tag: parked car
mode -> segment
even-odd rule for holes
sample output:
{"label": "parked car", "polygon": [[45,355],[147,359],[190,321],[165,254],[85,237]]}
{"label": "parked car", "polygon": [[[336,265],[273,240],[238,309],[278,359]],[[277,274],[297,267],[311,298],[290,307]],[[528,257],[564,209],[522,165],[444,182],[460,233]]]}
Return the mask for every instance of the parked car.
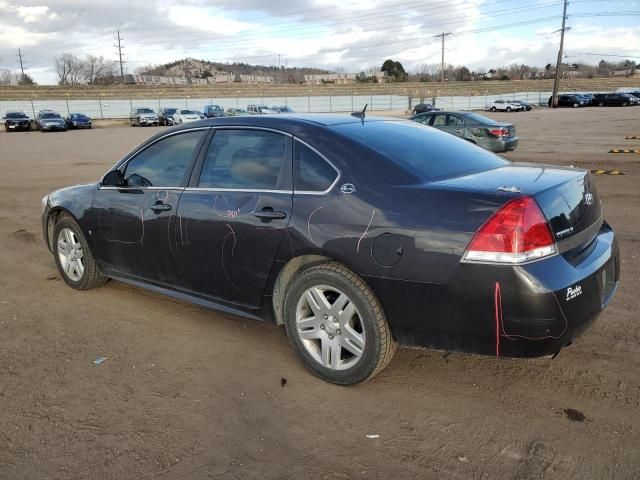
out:
{"label": "parked car", "polygon": [[90,118],[86,115],[81,113],[70,113],[65,119],[66,125],[68,129],[82,129],[86,128],[91,129],[92,127],[92,122]]}
{"label": "parked car", "polygon": [[535,357],[556,353],[585,331],[612,299],[618,285],[620,258],[615,233],[603,219],[600,199],[590,172],[576,168],[514,163],[451,135],[405,120],[332,115],[292,116],[257,116],[207,120],[162,131],[125,156],[98,182],[58,190],[41,199],[43,236],[65,283],[79,291],[103,285],[109,277],[228,313],[284,325],[295,352],[313,374],[337,384],[355,384],[376,375],[390,362],[397,344],[505,357]]}
{"label": "parked car", "polygon": [[[576,108],[583,107],[587,105],[587,101],[583,98],[578,95],[574,94],[562,94],[558,96],[558,100],[557,107],[571,107]],[[553,97],[549,97],[548,106],[551,106],[552,98]]]}
{"label": "parked car", "polygon": [[59,114],[51,110],[40,110],[36,117],[36,125],[38,130],[42,132],[58,130],[59,131],[66,131],[67,127],[66,123],[63,117]]}
{"label": "parked car", "polygon": [[295,111],[289,107],[287,106],[274,106],[270,109],[273,110],[277,113],[295,113]]}
{"label": "parked car", "polygon": [[195,114],[196,113],[199,117],[201,119],[205,119],[206,117],[203,112],[202,112],[198,110],[193,110]]}
{"label": "parked car", "polygon": [[514,150],[520,141],[516,135],[516,127],[512,124],[499,122],[473,112],[432,112],[415,115],[410,119],[416,122],[436,128],[476,144],[486,149],[496,153]]}
{"label": "parked car", "polygon": [[248,105],[246,110],[250,113],[255,114],[265,115],[263,114],[273,114],[277,113],[276,111],[271,108],[265,105]]}
{"label": "parked car", "polygon": [[240,108],[228,108],[226,112],[227,116],[248,116],[253,115],[253,114],[244,109]]}
{"label": "parked car", "polygon": [[1,118],[4,120],[5,128],[6,132],[21,130],[26,131],[30,130],[31,123],[30,119],[24,112],[20,111],[7,111],[5,115]]}
{"label": "parked car", "polygon": [[413,114],[426,113],[426,112],[435,111],[439,111],[439,109],[435,108],[432,104],[426,103],[419,103],[414,106],[413,110]]}
{"label": "parked car", "polygon": [[166,108],[160,108],[158,112],[158,117],[159,125],[166,126],[173,126],[173,116],[178,109],[176,108],[168,107]]}
{"label": "parked car", "polygon": [[630,94],[626,93],[609,93],[607,94],[596,94],[594,100],[594,104],[601,107],[604,106],[626,106],[637,105],[639,99]]}
{"label": "parked car", "polygon": [[585,93],[583,94],[578,94],[578,98],[579,97],[584,100],[585,104],[585,106],[589,106],[593,105],[593,101],[595,97],[595,95],[593,94]]}
{"label": "parked car", "polygon": [[531,111],[533,107],[532,106],[532,105],[527,102],[520,100],[509,100],[506,102],[513,104],[520,105],[524,111]]}
{"label": "parked car", "polygon": [[493,112],[500,111],[504,111],[508,112],[515,111],[520,111],[524,110],[523,105],[513,102],[505,100],[499,99],[489,104],[485,107],[485,110],[489,110]]}
{"label": "parked car", "polygon": [[159,125],[159,119],[155,111],[149,108],[134,108],[131,112],[129,117],[131,126],[145,126],[151,125],[155,126]]}
{"label": "parked car", "polygon": [[207,118],[225,117],[226,115],[224,110],[221,106],[213,104],[209,105],[205,105],[203,112]]}
{"label": "parked car", "polygon": [[195,111],[187,109],[180,109],[175,112],[173,116],[173,120],[174,124],[179,124],[191,122],[200,120],[200,117]]}

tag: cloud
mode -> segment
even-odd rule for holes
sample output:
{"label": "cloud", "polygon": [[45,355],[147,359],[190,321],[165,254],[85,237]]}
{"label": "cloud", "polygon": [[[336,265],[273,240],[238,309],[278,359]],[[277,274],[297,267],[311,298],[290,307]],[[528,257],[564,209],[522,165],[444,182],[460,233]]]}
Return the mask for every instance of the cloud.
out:
{"label": "cloud", "polygon": [[[36,75],[39,82],[55,83],[54,57],[66,51],[81,56],[90,53],[117,59],[113,46],[115,31],[119,29],[124,39],[126,68],[131,72],[141,65],[163,63],[189,56],[217,61],[241,61],[249,63],[274,64],[279,56],[290,65],[342,68],[351,72],[379,66],[386,57],[400,60],[408,71],[424,63],[440,63],[440,40],[433,36],[443,31],[455,33],[445,41],[446,63],[489,68],[519,62],[541,66],[554,61],[557,55],[558,39],[556,20],[480,33],[455,34],[473,30],[559,14],[549,0],[538,0],[526,3],[522,0],[496,1],[472,0],[303,0],[150,0],[143,2],[124,0],[0,0],[0,68],[16,69],[15,54],[19,46],[25,53],[27,71]],[[572,28],[565,39],[568,52],[595,52],[635,55],[640,47],[640,27],[634,20],[639,17],[608,19],[572,17]],[[576,3],[571,6],[572,14],[582,7],[584,12],[593,12],[594,5]],[[591,57],[584,57],[589,62],[598,61]]]}

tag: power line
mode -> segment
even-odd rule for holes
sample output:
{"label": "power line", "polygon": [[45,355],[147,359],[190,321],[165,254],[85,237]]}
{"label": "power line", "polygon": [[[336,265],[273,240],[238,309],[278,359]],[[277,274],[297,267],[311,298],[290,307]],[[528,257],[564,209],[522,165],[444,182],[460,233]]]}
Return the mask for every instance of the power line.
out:
{"label": "power line", "polygon": [[565,30],[567,30],[565,26],[567,17],[567,0],[564,0],[561,33],[559,50],[558,55],[555,75],[552,96],[552,100],[551,104],[552,108],[557,108],[558,104],[558,92],[560,75],[560,71],[562,62]]}
{"label": "power line", "polygon": [[640,56],[631,56],[615,54],[600,53],[582,52],[578,52],[572,55],[564,55],[565,58],[575,58],[581,56],[592,56],[605,57],[609,57],[626,58],[624,59],[633,58],[640,58]]}
{"label": "power line", "polygon": [[122,39],[120,35],[119,28],[117,31],[117,45],[113,45],[119,50],[117,54],[119,58],[122,85],[126,84],[125,83],[124,75],[123,58],[122,49],[125,47],[121,44]]}

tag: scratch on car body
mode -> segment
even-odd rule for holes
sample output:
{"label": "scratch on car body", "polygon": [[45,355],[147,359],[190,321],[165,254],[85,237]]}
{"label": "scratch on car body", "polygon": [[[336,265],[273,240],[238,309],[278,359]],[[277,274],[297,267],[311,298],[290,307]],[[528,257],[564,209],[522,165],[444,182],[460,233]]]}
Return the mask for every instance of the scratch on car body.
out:
{"label": "scratch on car body", "polygon": [[308,234],[309,238],[313,243],[313,240],[310,229],[311,219],[316,212],[325,207],[321,206],[317,208],[310,214],[307,224],[308,230]]}
{"label": "scratch on car body", "polygon": [[372,212],[371,218],[365,230],[360,237],[357,243],[356,253],[358,254],[359,252],[361,242],[369,230],[373,221],[373,220],[375,213],[375,209],[373,209]]}

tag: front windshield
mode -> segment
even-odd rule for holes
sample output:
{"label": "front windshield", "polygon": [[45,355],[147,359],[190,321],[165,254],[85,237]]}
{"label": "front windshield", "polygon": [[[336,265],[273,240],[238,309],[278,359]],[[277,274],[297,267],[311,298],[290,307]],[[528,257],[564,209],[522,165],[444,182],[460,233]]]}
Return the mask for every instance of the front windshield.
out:
{"label": "front windshield", "polygon": [[88,118],[86,115],[82,114],[77,114],[73,113],[75,114],[71,114],[71,118],[75,120],[88,120]]}
{"label": "front windshield", "polygon": [[181,109],[180,114],[185,115],[194,115],[195,113],[194,111],[190,110],[182,110]]}
{"label": "front windshield", "polygon": [[143,113],[148,114],[152,114],[154,113],[153,110],[152,110],[148,108],[140,108],[139,110],[138,108],[136,112],[139,114]]}
{"label": "front windshield", "polygon": [[48,119],[52,119],[61,118],[59,114],[55,113],[51,112],[53,113],[46,113],[42,114],[42,118]]}
{"label": "front windshield", "polygon": [[170,115],[176,113],[177,109],[173,108],[168,108],[164,110],[165,114],[169,114]]}
{"label": "front windshield", "polygon": [[6,118],[15,119],[23,119],[28,118],[25,113],[19,112],[17,113],[8,113],[6,114]]}

